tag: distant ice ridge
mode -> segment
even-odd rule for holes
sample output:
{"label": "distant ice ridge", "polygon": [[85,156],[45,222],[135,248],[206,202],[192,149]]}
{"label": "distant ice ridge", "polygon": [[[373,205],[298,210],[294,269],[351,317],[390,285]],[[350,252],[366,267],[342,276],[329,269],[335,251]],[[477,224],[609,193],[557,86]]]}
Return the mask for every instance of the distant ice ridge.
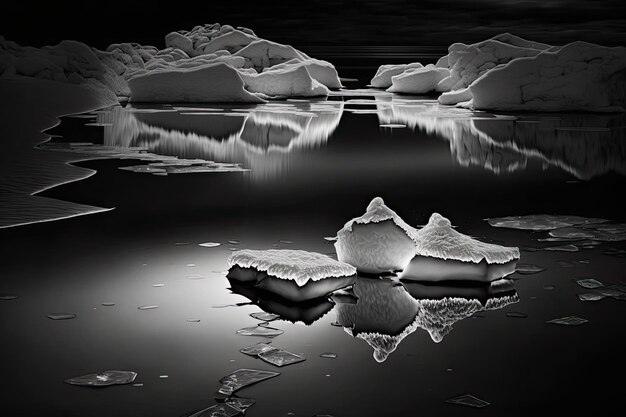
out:
{"label": "distant ice ridge", "polygon": [[[260,102],[261,98],[303,96],[327,96],[330,90],[342,87],[336,69],[328,62],[314,59],[290,46],[261,39],[251,29],[217,24],[198,25],[189,31],[183,30],[165,35],[165,49],[133,43],[112,44],[104,52],[75,41],[64,41],[57,45],[40,48],[24,47],[0,37],[0,79],[23,79],[36,78],[88,86],[99,95],[130,97],[131,101],[180,102]],[[225,71],[218,64],[230,67],[232,71]],[[192,85],[198,88],[192,91]]]}
{"label": "distant ice ridge", "polygon": [[370,84],[376,87],[388,88],[389,92],[417,94],[432,92],[444,92],[439,98],[439,103],[449,105],[460,104],[465,107],[484,110],[517,111],[580,111],[607,112],[624,111],[626,106],[626,47],[606,47],[583,42],[573,42],[563,46],[554,46],[526,40],[508,33],[504,33],[487,40],[473,44],[454,43],[448,49],[448,54],[440,59],[436,64],[423,67],[418,63],[402,66],[381,66]]}

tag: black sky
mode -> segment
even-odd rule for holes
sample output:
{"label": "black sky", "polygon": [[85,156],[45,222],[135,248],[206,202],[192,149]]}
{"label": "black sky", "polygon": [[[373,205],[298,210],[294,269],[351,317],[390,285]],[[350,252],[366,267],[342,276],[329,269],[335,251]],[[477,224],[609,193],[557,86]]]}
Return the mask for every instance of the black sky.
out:
{"label": "black sky", "polygon": [[189,29],[197,24],[216,22],[253,28],[259,36],[297,46],[322,44],[353,45],[447,45],[454,41],[473,42],[504,32],[510,32],[539,41],[560,44],[575,40],[583,40],[610,45],[626,45],[626,2],[622,0],[365,0],[356,1],[324,0],[257,1],[253,2],[232,0],[203,0],[205,1],[155,2],[136,1],[114,2],[49,2],[42,6],[23,1],[12,5],[12,13],[5,9],[0,18],[0,34],[23,45],[55,44],[64,39],[75,39],[104,49],[109,43],[130,41],[162,47],[164,35],[173,30]]}

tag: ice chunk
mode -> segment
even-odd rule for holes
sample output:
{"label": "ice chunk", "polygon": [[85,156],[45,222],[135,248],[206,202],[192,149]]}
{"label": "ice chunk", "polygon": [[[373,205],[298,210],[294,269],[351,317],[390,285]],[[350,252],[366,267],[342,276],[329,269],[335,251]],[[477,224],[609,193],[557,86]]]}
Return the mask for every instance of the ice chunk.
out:
{"label": "ice chunk", "polygon": [[243,81],[237,70],[223,63],[211,63],[190,68],[169,68],[151,71],[145,74],[130,79],[128,83],[131,91],[131,102],[137,102],[190,102],[244,102],[261,103],[263,100],[245,90]]}
{"label": "ice chunk", "polygon": [[47,314],[47,317],[53,320],[68,320],[73,319],[77,317],[77,315],[72,313],[49,313],[51,314]]}
{"label": "ice chunk", "polygon": [[607,222],[607,219],[589,218],[579,216],[559,215],[546,215],[542,214],[540,215],[512,216],[486,219],[491,226],[496,227],[510,228],[526,230],[543,231],[551,230],[576,225],[584,225],[597,224]]}
{"label": "ice chunk", "polygon": [[274,349],[259,353],[258,356],[261,359],[267,362],[276,366],[280,367],[305,361],[305,358],[282,349]]}
{"label": "ice chunk", "polygon": [[237,282],[251,284],[293,301],[301,301],[321,297],[341,288],[352,285],[356,277],[356,268],[346,263],[340,262],[322,254],[297,250],[273,250],[243,250],[235,252],[229,257],[228,261],[230,268],[228,278]]}
{"label": "ice chunk", "polygon": [[531,264],[522,263],[518,263],[515,268],[515,272],[519,274],[526,275],[534,274],[542,272],[546,270],[546,268],[537,265]]}
{"label": "ice chunk", "polygon": [[279,315],[271,313],[263,312],[254,312],[256,313],[251,313],[250,316],[258,320],[262,321],[267,322],[275,320],[280,317]]}
{"label": "ice chunk", "polygon": [[416,62],[408,64],[388,65],[381,65],[378,69],[375,75],[370,82],[372,87],[381,88],[388,88],[392,86],[392,77],[401,74],[406,71],[411,69],[415,69],[423,67],[421,63]]}
{"label": "ice chunk", "polygon": [[547,321],[546,323],[553,324],[571,326],[576,326],[584,324],[588,322],[586,319],[575,316],[566,316],[568,317],[559,318]]}
{"label": "ice chunk", "polygon": [[406,71],[401,74],[392,77],[392,86],[386,90],[389,92],[411,94],[425,94],[436,90],[439,82],[450,75],[450,71],[446,68],[439,68],[431,64],[425,67],[413,69]]}
{"label": "ice chunk", "polygon": [[300,67],[306,68],[312,78],[321,84],[331,89],[338,89],[343,87],[339,78],[337,71],[333,65],[325,61],[314,59],[309,59],[302,61],[295,59],[283,63],[275,65],[269,68],[265,68],[262,72],[286,69],[294,69]]}
{"label": "ice chunk", "polygon": [[461,405],[468,406],[476,408],[482,408],[490,405],[490,403],[474,396],[470,394],[466,394],[461,396],[446,400],[447,403]]}
{"label": "ice chunk", "polygon": [[337,240],[335,246],[339,260],[355,266],[358,271],[366,273],[379,273],[404,269],[415,253],[415,243],[413,236],[416,230],[403,221],[395,212],[385,205],[381,197],[376,197],[370,202],[364,215],[348,221],[337,234]]}
{"label": "ice chunk", "polygon": [[252,42],[233,55],[245,58],[245,68],[253,68],[260,72],[264,68],[270,67],[279,64],[296,59],[300,61],[304,61],[309,57],[288,45],[284,45],[266,40],[262,39]]}
{"label": "ice chunk", "polygon": [[255,336],[266,337],[270,338],[275,337],[284,333],[285,331],[266,326],[259,326],[261,325],[253,327],[248,327],[237,330],[237,335],[250,336]]}
{"label": "ice chunk", "polygon": [[98,387],[122,384],[128,384],[133,382],[137,376],[137,372],[127,371],[108,370],[100,373],[94,373],[72,378],[67,379],[63,382],[73,385],[88,386]]}
{"label": "ice chunk", "polygon": [[220,390],[221,394],[229,395],[242,388],[280,375],[280,373],[276,372],[251,369],[240,369],[224,377],[219,382],[224,385]]}
{"label": "ice chunk", "polygon": [[595,279],[591,278],[587,278],[585,279],[581,279],[576,281],[577,284],[584,288],[591,289],[599,288],[604,286],[605,285],[601,282]]}
{"label": "ice chunk", "polygon": [[271,68],[259,74],[240,71],[241,78],[244,80],[247,89],[252,92],[259,93],[269,96],[289,97],[298,96],[306,96],[310,97],[325,96],[329,94],[328,88],[314,79],[305,66],[288,66],[276,69]]}
{"label": "ice chunk", "polygon": [[462,234],[453,229],[450,221],[437,213],[433,213],[426,226],[415,233],[416,249],[416,255],[401,275],[402,279],[427,280],[464,280],[493,281],[514,272],[516,263],[520,256],[518,248],[501,246],[493,244],[484,243]]}

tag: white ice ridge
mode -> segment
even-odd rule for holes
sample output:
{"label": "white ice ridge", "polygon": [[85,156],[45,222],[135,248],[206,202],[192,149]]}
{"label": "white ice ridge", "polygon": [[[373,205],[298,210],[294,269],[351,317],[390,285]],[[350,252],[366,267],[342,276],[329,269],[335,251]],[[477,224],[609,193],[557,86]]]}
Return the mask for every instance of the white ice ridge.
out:
{"label": "white ice ridge", "polygon": [[456,260],[466,262],[480,263],[483,259],[489,264],[504,264],[520,258],[519,248],[513,247],[507,247],[481,242],[454,230],[449,220],[437,213],[433,213],[427,225],[415,233],[416,249],[416,254],[446,260]]}
{"label": "white ice ridge", "polygon": [[370,202],[364,215],[348,221],[337,234],[338,239],[335,246],[339,260],[355,266],[359,271],[367,273],[377,273],[400,270],[404,269],[414,255],[416,242],[414,241],[415,229],[402,220],[395,212],[385,205],[381,197],[376,197]]}
{"label": "white ice ridge", "polygon": [[[183,30],[165,35],[165,48],[131,43],[112,44],[104,52],[75,41],[64,41],[57,45],[39,48],[22,47],[0,36],[0,79],[30,79],[35,78],[87,86],[101,95],[106,93],[112,98],[119,96],[128,97],[133,93],[127,83],[134,77],[159,74],[157,78],[146,78],[142,80],[141,98],[131,97],[133,101],[143,101],[151,97],[159,97],[159,101],[214,101],[213,97],[219,97],[220,101],[249,101],[249,95],[243,94],[239,87],[233,89],[231,96],[225,97],[233,77],[229,72],[222,81],[215,73],[203,80],[198,80],[193,70],[211,64],[222,63],[236,69],[235,76],[240,78],[265,71],[273,74],[262,78],[272,78],[273,88],[287,93],[281,95],[328,95],[328,88],[342,88],[335,68],[328,62],[314,59],[290,46],[261,39],[250,29],[217,24],[198,25],[189,31]],[[305,94],[303,84],[297,85],[293,93],[288,89],[295,80],[290,69],[296,70],[303,66],[315,82],[313,90]],[[157,84],[150,85],[149,81],[166,80],[171,87],[175,81],[180,83],[180,89],[185,89],[194,82],[205,94],[176,94],[173,88],[162,91],[148,92],[148,89],[159,90],[161,86]],[[209,94],[208,88],[216,85],[223,81],[225,87],[215,94]],[[245,87],[251,92],[256,92],[254,88],[252,84]],[[166,92],[171,92],[171,97],[166,98]],[[171,78],[162,76],[171,72]],[[262,84],[266,92],[268,86]],[[210,86],[203,86],[205,82]]]}
{"label": "white ice ridge", "polygon": [[322,254],[300,250],[247,250],[235,251],[228,259],[229,267],[238,266],[242,268],[254,268],[277,278],[287,280],[292,280],[300,287],[304,286],[308,281],[319,281],[327,278],[352,276],[356,274],[356,269],[350,265],[333,259]]}

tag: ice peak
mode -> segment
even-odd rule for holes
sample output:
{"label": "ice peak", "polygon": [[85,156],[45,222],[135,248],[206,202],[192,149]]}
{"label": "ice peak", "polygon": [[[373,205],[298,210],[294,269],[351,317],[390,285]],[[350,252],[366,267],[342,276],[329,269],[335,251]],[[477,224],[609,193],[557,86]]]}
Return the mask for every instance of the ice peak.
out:
{"label": "ice peak", "polygon": [[450,220],[449,220],[438,213],[433,213],[430,218],[428,224],[428,225],[438,227],[452,227]]}
{"label": "ice peak", "polygon": [[380,197],[375,197],[369,204],[366,210],[367,211],[369,212],[385,206],[383,199]]}

